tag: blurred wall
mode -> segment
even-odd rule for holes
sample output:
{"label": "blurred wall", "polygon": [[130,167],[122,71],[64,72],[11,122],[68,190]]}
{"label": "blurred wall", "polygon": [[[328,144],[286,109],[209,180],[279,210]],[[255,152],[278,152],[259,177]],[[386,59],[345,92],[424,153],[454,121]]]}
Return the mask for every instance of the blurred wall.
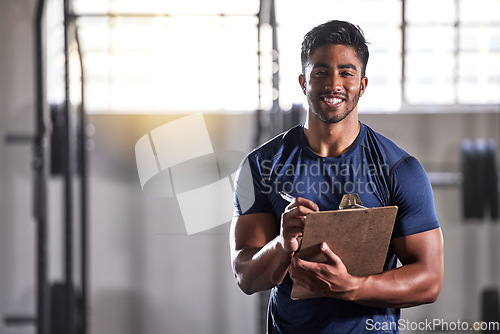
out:
{"label": "blurred wall", "polygon": [[[34,275],[34,224],[31,218],[31,201],[32,195],[30,182],[31,176],[31,147],[27,145],[6,146],[4,139],[7,133],[33,133],[34,87],[33,48],[31,19],[34,8],[34,1],[20,0],[22,1],[0,1],[0,314],[2,318],[7,313],[33,313]],[[31,327],[8,331],[2,321],[0,325],[0,333],[33,333]]]}
{"label": "blurred wall", "polygon": [[[135,143],[146,133],[161,125],[182,117],[178,115],[162,116],[142,115],[93,115],[90,120],[96,130],[93,139],[96,145],[91,157],[91,180],[92,259],[91,278],[93,289],[92,305],[94,333],[214,333],[256,333],[257,313],[256,296],[247,297],[237,288],[231,270],[228,241],[229,224],[188,236],[183,221],[178,203],[175,198],[156,198],[142,192],[137,170],[134,152]],[[204,115],[214,151],[229,150],[248,151],[252,135],[253,115],[230,116]]]}
{"label": "blurred wall", "polygon": [[[92,139],[96,145],[90,155],[91,262],[91,318],[93,334],[221,333],[258,333],[257,296],[247,296],[238,290],[231,273],[228,243],[228,224],[196,235],[187,236],[176,200],[150,197],[142,192],[135,165],[134,146],[137,140],[147,132],[180,116],[95,115],[89,118],[95,129]],[[0,313],[34,313],[34,222],[31,216],[32,200],[31,147],[26,145],[7,145],[2,139],[9,133],[33,133],[34,83],[32,28],[34,0],[5,1],[0,3],[0,273]],[[450,321],[479,319],[479,294],[484,287],[494,284],[499,287],[498,241],[500,237],[499,224],[484,222],[466,223],[461,218],[460,188],[456,186],[435,188],[436,207],[444,231],[446,264],[445,281],[440,298],[435,304],[403,310],[403,317],[412,320],[440,318]],[[458,114],[361,114],[361,120],[390,138],[419,159],[428,171],[459,171],[460,158],[459,149],[462,138],[494,138],[500,143],[500,114]],[[214,148],[247,151],[253,147],[253,114],[237,115],[204,115]],[[61,277],[61,180],[53,179],[50,185],[51,241],[51,276],[54,280]],[[33,328],[27,327],[8,329],[0,322],[0,333],[34,333]]]}

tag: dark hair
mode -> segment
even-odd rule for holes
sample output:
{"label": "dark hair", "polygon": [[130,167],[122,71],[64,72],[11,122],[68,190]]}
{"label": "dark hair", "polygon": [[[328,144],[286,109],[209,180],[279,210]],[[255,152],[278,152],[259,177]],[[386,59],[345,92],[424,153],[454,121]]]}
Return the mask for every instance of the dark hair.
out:
{"label": "dark hair", "polygon": [[305,74],[305,69],[314,50],[326,44],[344,45],[352,47],[355,51],[358,58],[362,64],[362,77],[364,77],[369,56],[368,46],[362,31],[360,27],[344,21],[333,20],[317,26],[316,26],[304,36],[301,53],[302,69],[303,74]]}

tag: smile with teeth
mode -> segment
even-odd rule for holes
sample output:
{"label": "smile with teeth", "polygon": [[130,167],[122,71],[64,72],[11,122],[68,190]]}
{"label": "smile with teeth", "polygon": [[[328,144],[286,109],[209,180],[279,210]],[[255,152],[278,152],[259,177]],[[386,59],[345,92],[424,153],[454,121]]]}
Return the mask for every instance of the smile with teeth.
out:
{"label": "smile with teeth", "polygon": [[343,100],[344,99],[336,98],[329,98],[326,97],[322,99],[327,103],[332,104],[337,104],[342,102]]}
{"label": "smile with teeth", "polygon": [[343,99],[339,97],[324,96],[322,99],[329,107],[334,108],[338,108],[344,100],[345,99]]}

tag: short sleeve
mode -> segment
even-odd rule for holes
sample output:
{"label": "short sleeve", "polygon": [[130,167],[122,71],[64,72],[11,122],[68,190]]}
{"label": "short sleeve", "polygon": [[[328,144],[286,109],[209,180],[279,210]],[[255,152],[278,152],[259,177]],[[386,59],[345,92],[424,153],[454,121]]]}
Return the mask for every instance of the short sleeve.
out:
{"label": "short sleeve", "polygon": [[393,168],[391,179],[391,205],[399,206],[394,229],[393,237],[401,237],[419,233],[440,227],[435,209],[434,200],[431,184],[425,171],[421,164],[414,157],[408,156],[399,161]]}
{"label": "short sleeve", "polygon": [[262,165],[260,156],[257,152],[253,152],[246,157],[241,164],[235,178],[234,213],[235,217],[246,214],[255,213],[268,212],[273,213],[272,209],[269,203],[267,195],[269,194],[271,187],[266,184],[264,172],[266,167]]}

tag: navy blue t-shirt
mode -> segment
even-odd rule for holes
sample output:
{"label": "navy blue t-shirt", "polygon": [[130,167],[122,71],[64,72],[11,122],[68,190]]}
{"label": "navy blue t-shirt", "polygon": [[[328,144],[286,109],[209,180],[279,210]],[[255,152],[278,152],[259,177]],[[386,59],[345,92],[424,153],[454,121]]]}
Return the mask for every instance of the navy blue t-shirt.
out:
{"label": "navy blue t-shirt", "polygon": [[[414,234],[437,228],[439,224],[435,211],[431,186],[425,171],[418,161],[392,142],[362,123],[359,135],[347,152],[335,158],[317,156],[306,144],[303,125],[297,126],[271,140],[248,154],[237,175],[235,198],[235,216],[266,212],[274,214],[278,232],[282,213],[288,204],[278,193],[283,191],[293,196],[306,198],[316,203],[321,211],[337,209],[344,193],[357,193],[365,207],[399,206],[392,238]],[[268,333],[400,333],[396,326],[400,316],[400,309],[366,307],[350,302],[329,298],[293,300],[289,296],[293,282],[287,274],[283,282],[272,290],[268,309]],[[390,246],[384,270],[395,269],[398,259]]]}

